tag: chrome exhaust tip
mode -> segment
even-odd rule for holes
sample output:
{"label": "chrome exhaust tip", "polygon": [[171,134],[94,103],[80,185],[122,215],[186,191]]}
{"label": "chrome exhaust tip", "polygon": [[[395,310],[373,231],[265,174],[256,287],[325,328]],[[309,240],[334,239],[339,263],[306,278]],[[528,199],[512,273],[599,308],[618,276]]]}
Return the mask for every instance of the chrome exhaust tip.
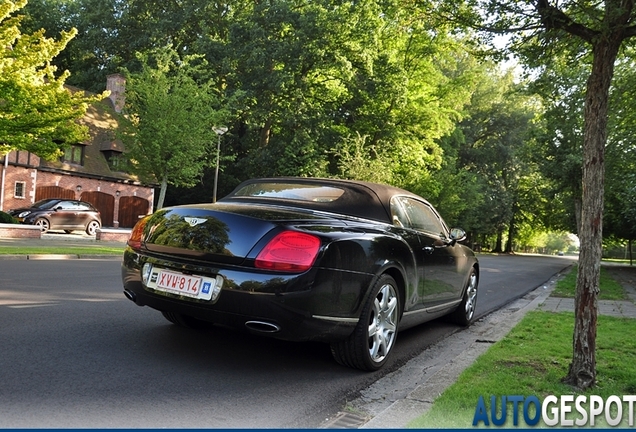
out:
{"label": "chrome exhaust tip", "polygon": [[249,330],[261,333],[275,333],[280,331],[281,327],[275,324],[267,322],[262,321],[258,321],[252,320],[254,321],[248,321],[244,324]]}
{"label": "chrome exhaust tip", "polygon": [[127,289],[124,289],[124,295],[130,300],[136,303],[136,294],[133,292]]}

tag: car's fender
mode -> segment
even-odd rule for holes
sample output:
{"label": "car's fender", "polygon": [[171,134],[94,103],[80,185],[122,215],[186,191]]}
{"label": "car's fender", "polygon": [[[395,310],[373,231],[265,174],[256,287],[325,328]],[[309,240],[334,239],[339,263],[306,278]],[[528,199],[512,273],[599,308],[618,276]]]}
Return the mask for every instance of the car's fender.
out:
{"label": "car's fender", "polygon": [[364,303],[370,294],[370,289],[383,274],[389,274],[397,281],[400,293],[401,305],[400,310],[404,311],[406,301],[418,285],[416,264],[412,250],[408,244],[397,235],[367,231],[356,235],[352,234],[331,241],[325,248],[317,266],[345,272],[357,272],[369,274],[369,278],[365,280],[365,285],[358,288],[356,298],[353,304],[354,308],[351,312],[358,316]]}

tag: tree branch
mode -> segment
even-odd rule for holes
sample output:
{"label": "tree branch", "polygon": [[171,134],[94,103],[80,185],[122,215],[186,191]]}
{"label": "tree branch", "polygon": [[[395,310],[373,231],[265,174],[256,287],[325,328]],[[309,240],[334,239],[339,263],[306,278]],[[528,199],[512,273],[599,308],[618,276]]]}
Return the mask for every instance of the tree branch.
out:
{"label": "tree branch", "polygon": [[578,36],[587,42],[592,43],[593,39],[598,33],[585,26],[575,22],[558,8],[549,4],[549,0],[537,0],[536,8],[542,23],[546,30],[562,30],[573,35]]}
{"label": "tree branch", "polygon": [[625,29],[625,38],[628,38],[636,36],[636,26],[630,26]]}

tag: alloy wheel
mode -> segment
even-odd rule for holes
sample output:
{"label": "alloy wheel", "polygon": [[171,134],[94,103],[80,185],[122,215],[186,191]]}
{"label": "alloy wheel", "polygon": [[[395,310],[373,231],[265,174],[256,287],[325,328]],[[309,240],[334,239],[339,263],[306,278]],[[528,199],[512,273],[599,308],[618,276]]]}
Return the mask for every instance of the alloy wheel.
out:
{"label": "alloy wheel", "polygon": [[50,228],[50,224],[48,220],[43,218],[39,218],[41,219],[37,219],[34,223],[34,225],[39,226],[42,233],[46,233]]}
{"label": "alloy wheel", "polygon": [[96,221],[90,221],[86,229],[86,233],[89,235],[95,235],[98,228],[100,228],[100,226],[98,222]]}
{"label": "alloy wheel", "polygon": [[369,354],[372,361],[381,363],[390,351],[395,340],[398,318],[398,298],[394,287],[390,284],[386,284],[381,287],[374,300],[370,317],[368,331]]}
{"label": "alloy wheel", "polygon": [[466,320],[471,321],[475,312],[476,305],[477,291],[477,275],[473,271],[470,276],[469,281],[466,292],[465,311]]}

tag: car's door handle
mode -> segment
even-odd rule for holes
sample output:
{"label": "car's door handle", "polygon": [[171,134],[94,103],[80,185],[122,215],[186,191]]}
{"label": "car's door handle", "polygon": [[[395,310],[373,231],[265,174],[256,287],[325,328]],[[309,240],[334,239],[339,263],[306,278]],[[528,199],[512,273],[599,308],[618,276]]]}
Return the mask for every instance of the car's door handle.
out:
{"label": "car's door handle", "polygon": [[431,246],[426,246],[422,248],[423,252],[425,252],[427,254],[432,254],[434,252],[435,248]]}

